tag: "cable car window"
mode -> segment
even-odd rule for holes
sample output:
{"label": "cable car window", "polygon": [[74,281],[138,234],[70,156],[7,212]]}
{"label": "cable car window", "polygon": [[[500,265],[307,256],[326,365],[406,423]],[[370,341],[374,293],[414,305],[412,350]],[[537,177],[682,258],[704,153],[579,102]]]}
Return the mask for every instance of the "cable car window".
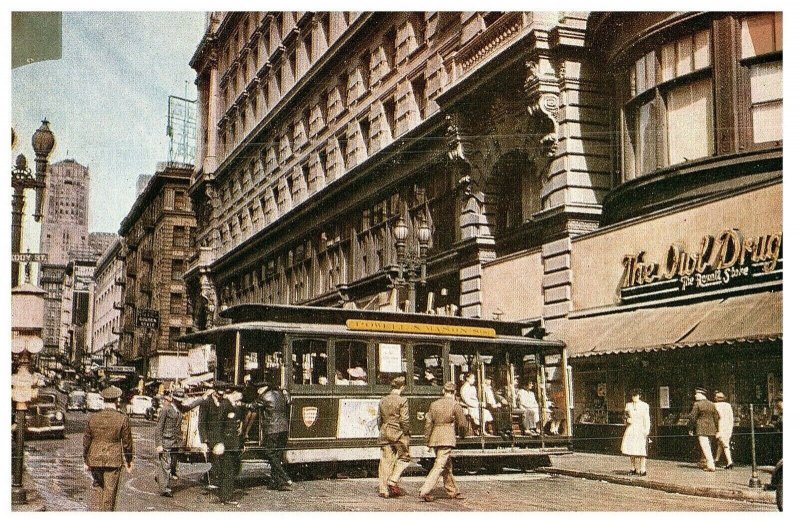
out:
{"label": "cable car window", "polygon": [[368,367],[367,360],[367,343],[360,341],[338,341],[334,343],[335,351],[335,385],[352,385],[359,386],[368,384],[368,378],[367,371]]}
{"label": "cable car window", "polygon": [[413,366],[414,371],[413,376],[413,382],[415,386],[424,386],[439,387],[444,384],[444,372],[442,354],[444,349],[439,345],[415,345],[412,350]]}
{"label": "cable car window", "polygon": [[276,351],[274,352],[264,354],[264,358],[262,372],[262,380],[285,387],[285,380],[283,374],[283,361],[284,359],[282,351]]}
{"label": "cable car window", "polygon": [[396,377],[405,375],[407,367],[407,363],[402,344],[398,343],[377,343],[377,383],[380,385],[390,385],[392,380]]}
{"label": "cable car window", "polygon": [[321,340],[307,340],[301,339],[292,341],[292,351],[293,383],[299,385],[328,385],[327,367],[328,355],[326,342]]}

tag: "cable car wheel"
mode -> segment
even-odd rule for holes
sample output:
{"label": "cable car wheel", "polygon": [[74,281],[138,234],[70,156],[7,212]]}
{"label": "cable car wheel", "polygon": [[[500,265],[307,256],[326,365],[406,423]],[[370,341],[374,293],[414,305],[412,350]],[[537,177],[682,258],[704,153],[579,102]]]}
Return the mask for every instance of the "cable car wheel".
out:
{"label": "cable car wheel", "polygon": [[454,463],[454,467],[457,471],[462,472],[469,475],[475,475],[479,473],[482,467],[482,462],[481,458],[477,457],[459,457]]}

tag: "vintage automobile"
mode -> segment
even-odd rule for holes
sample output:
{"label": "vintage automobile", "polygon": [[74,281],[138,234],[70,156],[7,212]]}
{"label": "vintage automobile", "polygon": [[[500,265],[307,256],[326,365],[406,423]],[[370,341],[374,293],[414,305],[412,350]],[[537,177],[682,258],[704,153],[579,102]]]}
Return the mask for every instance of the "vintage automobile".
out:
{"label": "vintage automobile", "polygon": [[100,411],[103,407],[103,401],[102,397],[99,393],[95,392],[90,392],[86,394],[86,406],[87,410],[92,411]]}
{"label": "vintage automobile", "polygon": [[26,418],[26,429],[28,433],[36,435],[52,435],[59,438],[63,438],[65,434],[65,428],[66,418],[65,413],[60,407],[57,402],[55,394],[42,393],[40,392],[38,396],[30,405],[27,411]]}
{"label": "vintage automobile", "polygon": [[134,395],[126,407],[126,411],[129,416],[135,416],[150,417],[153,407],[153,402],[151,396],[141,395]]}
{"label": "vintage automobile", "polygon": [[69,393],[66,408],[69,411],[76,410],[80,410],[85,412],[87,408],[86,401],[86,393],[82,390],[76,389]]}
{"label": "vintage automobile", "polygon": [[782,512],[783,510],[783,459],[779,460],[774,469],[771,476],[771,480],[769,484],[765,485],[765,490],[774,490],[776,493],[776,502],[778,510]]}

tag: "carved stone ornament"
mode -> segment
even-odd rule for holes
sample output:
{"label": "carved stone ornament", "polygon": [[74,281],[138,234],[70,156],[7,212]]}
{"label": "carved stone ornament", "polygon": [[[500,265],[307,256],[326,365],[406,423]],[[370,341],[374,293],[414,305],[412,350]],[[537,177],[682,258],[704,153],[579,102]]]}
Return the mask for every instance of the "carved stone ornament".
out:
{"label": "carved stone ornament", "polygon": [[463,141],[456,117],[452,115],[447,115],[445,119],[447,127],[446,128],[445,134],[447,138],[447,154],[450,161],[460,161],[467,162],[466,157],[464,152]]}
{"label": "carved stone ornament", "polygon": [[548,158],[554,157],[556,152],[558,122],[556,116],[559,102],[557,94],[558,90],[555,80],[547,82],[543,77],[536,61],[531,60],[526,62],[528,73],[525,82],[525,91],[528,98],[527,110],[530,116],[534,119],[536,127],[541,138],[539,139],[542,155]]}

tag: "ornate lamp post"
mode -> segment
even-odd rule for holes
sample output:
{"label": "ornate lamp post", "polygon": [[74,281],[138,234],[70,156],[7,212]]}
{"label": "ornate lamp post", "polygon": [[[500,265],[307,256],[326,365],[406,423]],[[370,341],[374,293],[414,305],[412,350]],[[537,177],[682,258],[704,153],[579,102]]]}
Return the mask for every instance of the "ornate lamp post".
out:
{"label": "ornate lamp post", "polygon": [[408,288],[409,312],[416,313],[416,290],[417,284],[426,285],[426,265],[427,251],[431,237],[431,231],[428,225],[426,217],[423,215],[416,230],[419,249],[418,253],[408,252],[406,244],[408,237],[409,229],[403,217],[398,218],[393,230],[397,252],[397,274],[393,281],[395,285],[405,286]]}
{"label": "ornate lamp post", "polygon": [[[44,198],[46,185],[48,158],[55,145],[55,138],[49,127],[49,122],[45,119],[32,137],[32,144],[35,154],[35,178],[27,164],[27,160],[23,154],[17,156],[15,164],[11,172],[11,182],[13,190],[12,205],[11,248],[12,255],[20,254],[22,233],[22,222],[25,199],[24,190],[29,189],[36,189],[36,203],[33,217],[38,223],[43,215]],[[19,284],[19,263],[12,260],[12,289]],[[12,147],[15,138],[12,129]]]}

